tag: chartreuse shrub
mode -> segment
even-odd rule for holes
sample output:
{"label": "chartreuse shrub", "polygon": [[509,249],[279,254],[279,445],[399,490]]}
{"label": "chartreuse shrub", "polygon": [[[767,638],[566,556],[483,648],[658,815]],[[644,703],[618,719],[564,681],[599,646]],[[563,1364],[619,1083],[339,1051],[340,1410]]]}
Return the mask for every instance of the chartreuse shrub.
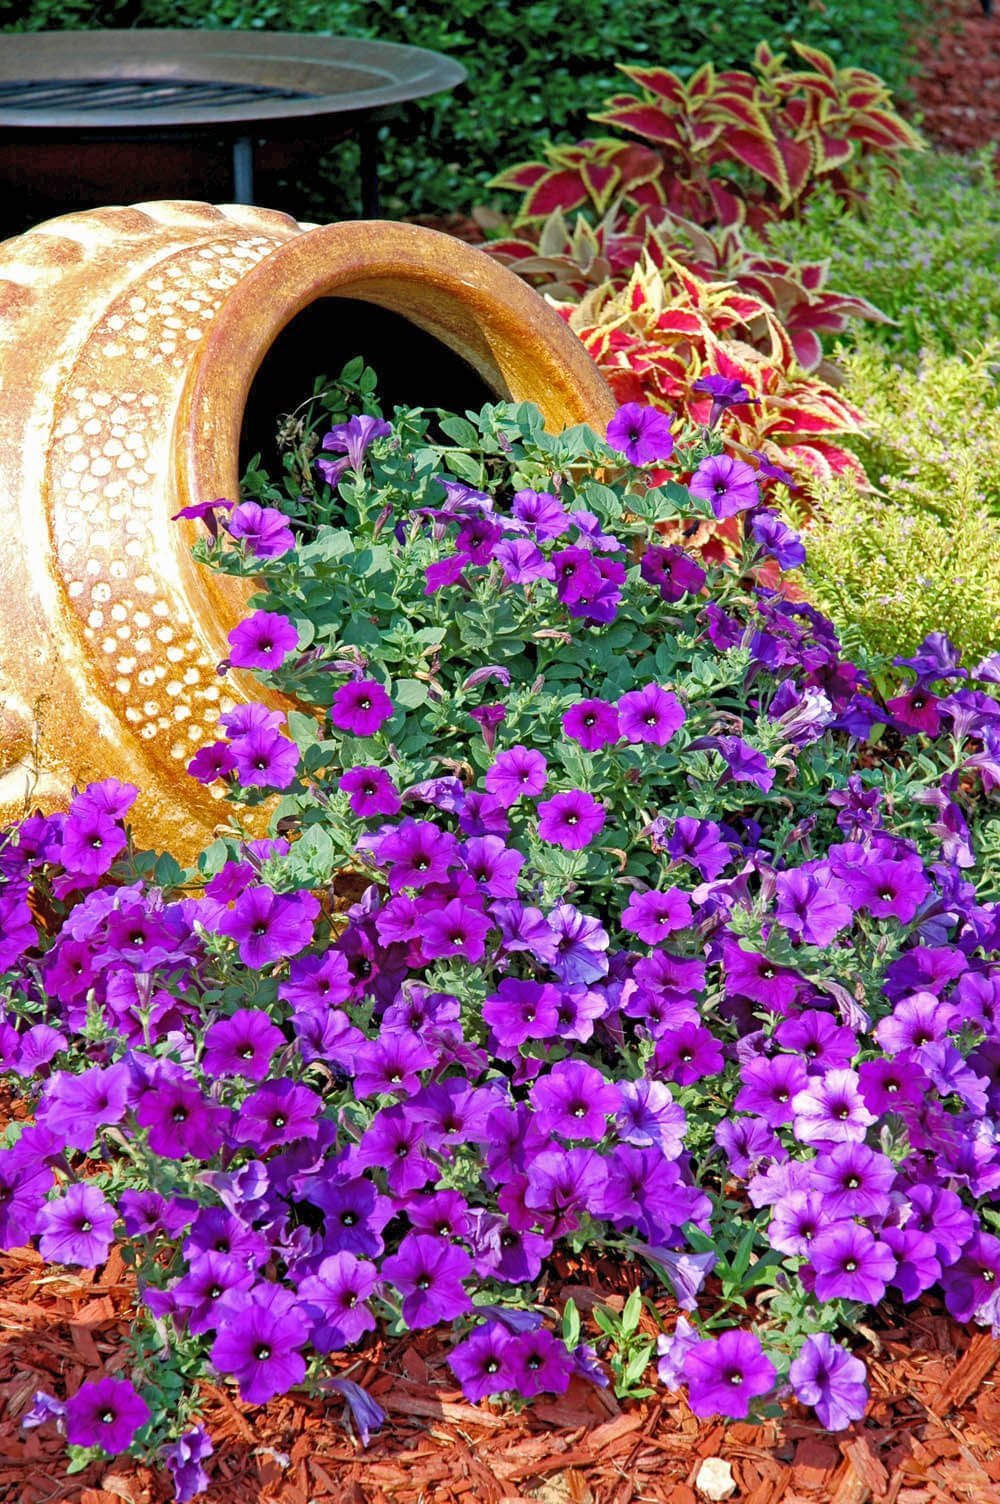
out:
{"label": "chartreuse shrub", "polygon": [[1000,645],[1000,551],[996,544],[1000,505],[1000,413],[995,399],[1000,343],[960,357],[925,351],[915,371],[900,367],[870,339],[844,358],[849,396],[866,415],[866,431],[851,440],[875,487],[869,494],[832,482],[814,492],[815,512],[807,531],[808,565],[805,574],[809,594],[842,627],[855,626],[874,650],[890,653],[910,652],[928,630],[942,629],[967,656],[983,655]]}
{"label": "chartreuse shrub", "polygon": [[[463,416],[343,410],[344,397],[372,386],[359,361],[315,408],[333,426],[314,435],[303,411],[284,485],[253,472],[250,500],[196,503],[208,531],[196,550],[208,567],[258,582],[227,659],[298,701],[289,713],[252,702],[222,711],[217,742],[197,752],[189,772],[228,800],[229,825],[187,873],[168,855],[135,851],[126,820],[141,791],[110,778],[7,832],[0,859],[3,1073],[28,1110],[0,1149],[0,1243],[36,1243],[48,1264],[96,1268],[117,1244],[137,1273],[141,1313],[128,1365],[67,1395],[37,1395],[23,1423],[63,1425],[75,1467],[101,1452],[165,1453],[180,1501],[202,1490],[211,1440],[197,1423],[197,1378],[212,1373],[253,1406],[295,1387],[346,1403],[363,1443],[385,1416],[348,1375],[376,1335],[437,1328],[468,1401],[563,1393],[574,1374],[627,1395],[656,1383],[685,1388],[695,1414],[743,1417],[774,1400],[811,1407],[820,1425],[837,1431],[865,1413],[866,1369],[851,1347],[870,1308],[937,1288],[957,1320],[995,1323],[1000,1252],[1000,916],[991,874],[1000,768],[1000,658],[966,665],[936,632],[894,667],[846,661],[830,622],[761,582],[802,566],[802,544],[769,504],[777,473],[721,454],[712,431],[626,404],[602,438],[583,426],[548,436],[533,406],[497,404]],[[622,1317],[582,1315],[552,1281],[553,1254],[585,1248],[620,1258],[636,1288]],[[711,567],[660,537],[658,522],[738,521],[740,555]],[[247,838],[242,809],[277,796],[272,839]],[[657,1346],[638,1335],[641,1305],[663,1322],[660,1289],[676,1298]]]}
{"label": "chartreuse shrub", "polygon": [[912,364],[928,344],[952,355],[978,349],[984,341],[1000,338],[1000,280],[996,272],[1000,239],[1000,194],[991,151],[964,158],[938,153],[923,155],[896,182],[876,173],[861,213],[850,212],[829,191],[813,195],[799,220],[771,224],[765,249],[795,264],[825,262],[831,283],[873,301],[894,322],[877,325],[877,338],[894,357]]}
{"label": "chartreuse shrub", "polygon": [[[389,213],[448,212],[482,202],[488,181],[504,163],[540,154],[548,139],[574,139],[587,130],[587,113],[621,83],[615,64],[668,63],[686,77],[708,61],[720,69],[747,66],[759,40],[787,49],[792,39],[825,49],[840,66],[852,64],[878,72],[895,88],[909,77],[913,25],[927,12],[926,0],[901,0],[889,8],[855,0],[820,6],[811,0],[734,0],[725,7],[666,5],[659,0],[635,0],[627,9],[613,0],[518,0],[517,5],[488,5],[479,0],[424,0],[410,6],[391,0],[0,0],[0,27],[23,30],[70,27],[214,27],[261,28],[377,38],[441,50],[464,64],[470,77],[466,90],[414,106],[418,129],[389,125],[383,154],[385,203]],[[316,213],[355,212],[343,189],[357,178],[345,160],[354,148],[342,146],[326,155],[302,193],[312,193]]]}

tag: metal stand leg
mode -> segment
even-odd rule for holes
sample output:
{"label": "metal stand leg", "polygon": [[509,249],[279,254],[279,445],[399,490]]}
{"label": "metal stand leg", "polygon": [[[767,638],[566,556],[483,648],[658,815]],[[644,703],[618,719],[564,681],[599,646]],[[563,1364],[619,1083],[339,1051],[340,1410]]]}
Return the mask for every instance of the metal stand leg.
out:
{"label": "metal stand leg", "polygon": [[362,217],[374,220],[380,216],[377,149],[377,125],[362,125],[359,130]]}
{"label": "metal stand leg", "polygon": [[234,140],[232,150],[233,169],[234,203],[250,205],[254,203],[253,168],[253,142],[251,137],[241,137]]}

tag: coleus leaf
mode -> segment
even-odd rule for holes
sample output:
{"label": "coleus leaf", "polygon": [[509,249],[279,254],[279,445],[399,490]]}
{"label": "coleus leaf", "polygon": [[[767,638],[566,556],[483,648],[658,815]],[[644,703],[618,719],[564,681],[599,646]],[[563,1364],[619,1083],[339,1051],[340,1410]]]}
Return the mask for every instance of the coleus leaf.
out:
{"label": "coleus leaf", "polygon": [[789,198],[788,179],[782,155],[775,142],[761,138],[753,132],[742,130],[727,130],[724,143],[726,156],[745,165],[775,187],[784,200]]}
{"label": "coleus leaf", "polygon": [[711,62],[706,62],[690,77],[685,90],[685,96],[688,102],[709,98],[715,90],[716,78],[714,67]]}
{"label": "coleus leaf", "polygon": [[922,150],[924,144],[920,136],[894,112],[877,109],[870,109],[852,119],[850,128],[853,139],[886,150]]}
{"label": "coleus leaf", "polygon": [[634,100],[630,106],[617,108],[589,117],[598,123],[616,126],[621,129],[630,131],[644,138],[682,150],[684,145],[682,134],[675,120],[655,103],[644,103]]}
{"label": "coleus leaf", "polygon": [[816,157],[815,172],[819,175],[840,169],[850,161],[854,151],[854,143],[849,139],[836,137],[826,132],[818,132],[816,139]]}
{"label": "coleus leaf", "polygon": [[800,328],[789,331],[796,358],[803,370],[808,373],[816,369],[823,357],[823,349],[820,337],[810,329]]}
{"label": "coleus leaf", "polygon": [[787,196],[790,201],[795,201],[800,197],[813,171],[816,158],[814,145],[808,140],[796,141],[787,137],[778,137],[776,143],[784,164],[787,182]]}
{"label": "coleus leaf", "polygon": [[518,223],[547,217],[555,210],[571,211],[580,207],[587,201],[587,191],[579,172],[572,169],[558,169],[550,171],[534,185],[527,195],[518,216]]}
{"label": "coleus leaf", "polygon": [[512,166],[490,179],[488,186],[519,191],[527,191],[536,185],[551,170],[545,162],[529,161]]}
{"label": "coleus leaf", "polygon": [[667,100],[679,106],[683,105],[685,98],[684,85],[677,75],[668,69],[657,67],[630,66],[618,64],[619,71],[650,93]]}
{"label": "coleus leaf", "polygon": [[808,66],[832,81],[836,79],[837,75],[835,66],[831,58],[821,50],[800,42],[793,40],[792,45],[793,49]]}

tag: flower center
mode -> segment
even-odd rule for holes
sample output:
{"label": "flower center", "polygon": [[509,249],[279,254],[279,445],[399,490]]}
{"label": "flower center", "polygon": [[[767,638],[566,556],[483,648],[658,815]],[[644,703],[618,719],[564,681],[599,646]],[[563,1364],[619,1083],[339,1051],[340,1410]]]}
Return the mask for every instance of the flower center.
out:
{"label": "flower center", "polygon": [[271,1355],[271,1348],[265,1343],[259,1343],[254,1350],[254,1358],[258,1361],[262,1362],[268,1360]]}

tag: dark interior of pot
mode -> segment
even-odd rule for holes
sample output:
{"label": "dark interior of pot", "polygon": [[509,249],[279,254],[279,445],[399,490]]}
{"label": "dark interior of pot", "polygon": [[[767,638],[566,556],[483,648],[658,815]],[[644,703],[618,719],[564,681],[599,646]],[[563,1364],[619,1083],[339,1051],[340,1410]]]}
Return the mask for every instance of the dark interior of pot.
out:
{"label": "dark interior of pot", "polygon": [[282,472],[276,436],[281,421],[311,395],[317,377],[336,378],[347,361],[360,354],[378,375],[378,397],[384,412],[390,414],[396,405],[438,407],[453,411],[475,410],[505,394],[492,390],[477,371],[445,345],[398,314],[361,300],[326,298],[314,302],[289,323],[273,343],[252,384],[245,407],[240,443],[240,475],[254,455],[260,452],[264,469],[274,478]]}

